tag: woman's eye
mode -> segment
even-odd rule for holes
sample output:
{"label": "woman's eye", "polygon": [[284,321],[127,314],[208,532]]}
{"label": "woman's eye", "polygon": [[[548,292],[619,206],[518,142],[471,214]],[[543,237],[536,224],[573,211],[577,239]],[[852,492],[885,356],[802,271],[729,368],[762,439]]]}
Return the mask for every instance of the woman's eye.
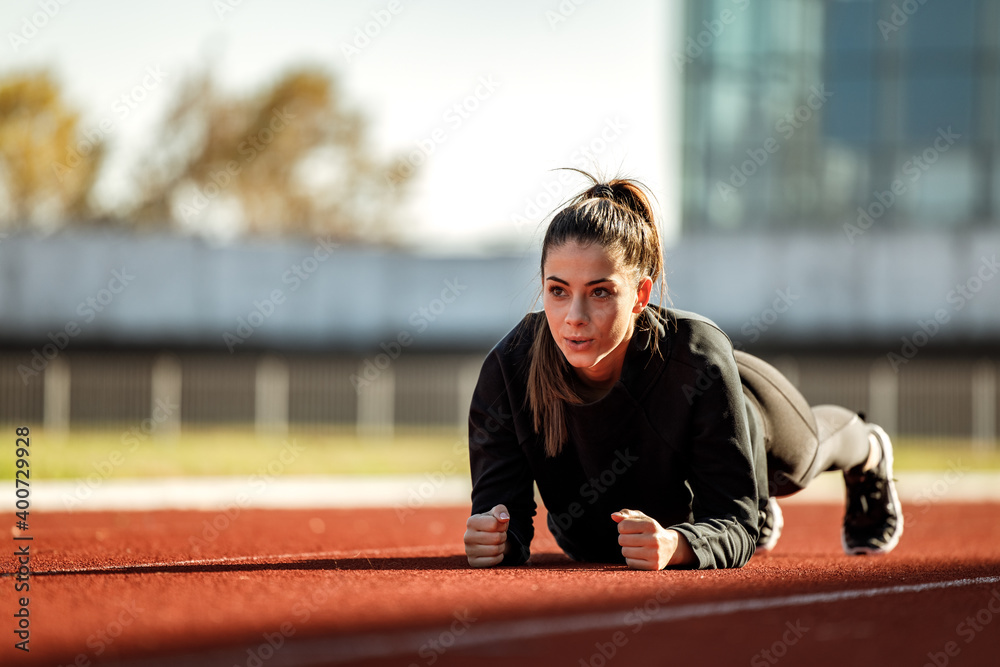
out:
{"label": "woman's eye", "polygon": [[593,295],[597,297],[602,298],[610,296],[610,292],[608,289],[601,287],[603,288],[598,288],[593,291]]}
{"label": "woman's eye", "polygon": [[562,287],[558,286],[553,286],[549,288],[550,295],[551,294],[554,296],[563,296],[563,291]]}

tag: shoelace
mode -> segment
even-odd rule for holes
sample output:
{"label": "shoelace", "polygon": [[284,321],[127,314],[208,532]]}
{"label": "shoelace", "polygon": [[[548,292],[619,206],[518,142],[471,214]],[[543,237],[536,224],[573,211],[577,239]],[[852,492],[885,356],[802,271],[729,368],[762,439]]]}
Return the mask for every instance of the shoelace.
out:
{"label": "shoelace", "polygon": [[[890,519],[896,520],[889,504],[882,501],[887,497],[887,481],[877,475],[869,474],[863,474],[856,481],[852,480],[850,484],[850,503],[846,514],[849,522],[857,526],[870,525],[880,525]],[[872,509],[881,510],[873,515]]]}

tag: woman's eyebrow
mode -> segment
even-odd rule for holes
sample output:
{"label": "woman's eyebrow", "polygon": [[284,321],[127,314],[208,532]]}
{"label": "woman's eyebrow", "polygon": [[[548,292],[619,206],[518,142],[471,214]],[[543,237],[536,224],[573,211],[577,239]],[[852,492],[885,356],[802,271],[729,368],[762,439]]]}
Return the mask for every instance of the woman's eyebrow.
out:
{"label": "woman's eyebrow", "polygon": [[[602,283],[609,282],[614,282],[609,278],[603,278],[595,280],[586,283],[586,286],[591,286]],[[545,279],[552,281],[563,284],[568,286],[570,284],[568,282],[562,279],[555,276],[549,276]]]}

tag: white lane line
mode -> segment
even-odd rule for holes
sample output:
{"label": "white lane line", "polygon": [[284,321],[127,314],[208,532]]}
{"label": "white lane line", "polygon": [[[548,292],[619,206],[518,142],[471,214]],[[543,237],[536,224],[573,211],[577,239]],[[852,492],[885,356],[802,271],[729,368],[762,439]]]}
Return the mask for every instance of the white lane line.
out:
{"label": "white lane line", "polygon": [[456,551],[456,544],[444,545],[359,549],[272,555],[256,555],[173,561],[141,562],[132,564],[98,565],[92,567],[62,568],[32,571],[32,575],[56,575],[122,571],[151,570],[169,567],[179,567],[266,563],[292,563],[308,559],[340,559],[392,557],[394,556],[405,557],[427,553],[444,553],[442,557],[465,555],[460,551]]}
{"label": "white lane line", "polygon": [[[253,483],[252,478],[239,476],[209,477],[99,479],[95,474],[83,479],[34,481],[31,488],[32,510],[47,512],[184,510],[189,511],[220,511],[236,505],[243,509],[301,509],[380,508],[406,510],[428,507],[467,505],[471,503],[471,476],[455,475],[438,479],[425,475],[364,476],[308,475],[269,479],[265,485]],[[0,511],[15,511],[15,485],[13,481],[0,480]]]}
{"label": "white lane line", "polygon": [[[386,633],[373,634],[352,638],[329,638],[290,643],[282,651],[296,652],[297,658],[288,663],[302,667],[317,665],[405,655],[415,655],[433,639],[450,632],[456,647],[469,648],[492,644],[598,630],[613,631],[636,625],[634,621],[626,622],[626,618],[635,611],[584,614],[557,618],[545,617],[519,621],[493,622],[472,625],[464,634],[453,633],[448,626],[402,634]],[[855,589],[809,594],[663,607],[643,616],[644,625],[753,611],[839,602],[856,599],[915,593],[936,590],[994,584],[1000,582],[1000,576],[981,577],[868,589]]]}

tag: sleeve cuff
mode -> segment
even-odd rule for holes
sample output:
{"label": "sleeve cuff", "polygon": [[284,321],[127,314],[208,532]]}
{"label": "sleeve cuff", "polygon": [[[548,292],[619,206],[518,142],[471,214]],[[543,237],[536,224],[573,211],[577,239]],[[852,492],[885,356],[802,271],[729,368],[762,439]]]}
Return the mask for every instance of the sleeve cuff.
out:
{"label": "sleeve cuff", "polygon": [[671,526],[668,528],[681,534],[686,538],[695,557],[695,562],[690,564],[671,566],[670,569],[709,569],[712,567],[716,567],[714,555],[708,541],[697,532],[691,524],[687,523]]}
{"label": "sleeve cuff", "polygon": [[511,546],[510,552],[506,554],[500,564],[502,566],[515,566],[524,564],[530,558],[530,547],[523,544],[522,540],[512,531],[508,527],[508,541]]}

